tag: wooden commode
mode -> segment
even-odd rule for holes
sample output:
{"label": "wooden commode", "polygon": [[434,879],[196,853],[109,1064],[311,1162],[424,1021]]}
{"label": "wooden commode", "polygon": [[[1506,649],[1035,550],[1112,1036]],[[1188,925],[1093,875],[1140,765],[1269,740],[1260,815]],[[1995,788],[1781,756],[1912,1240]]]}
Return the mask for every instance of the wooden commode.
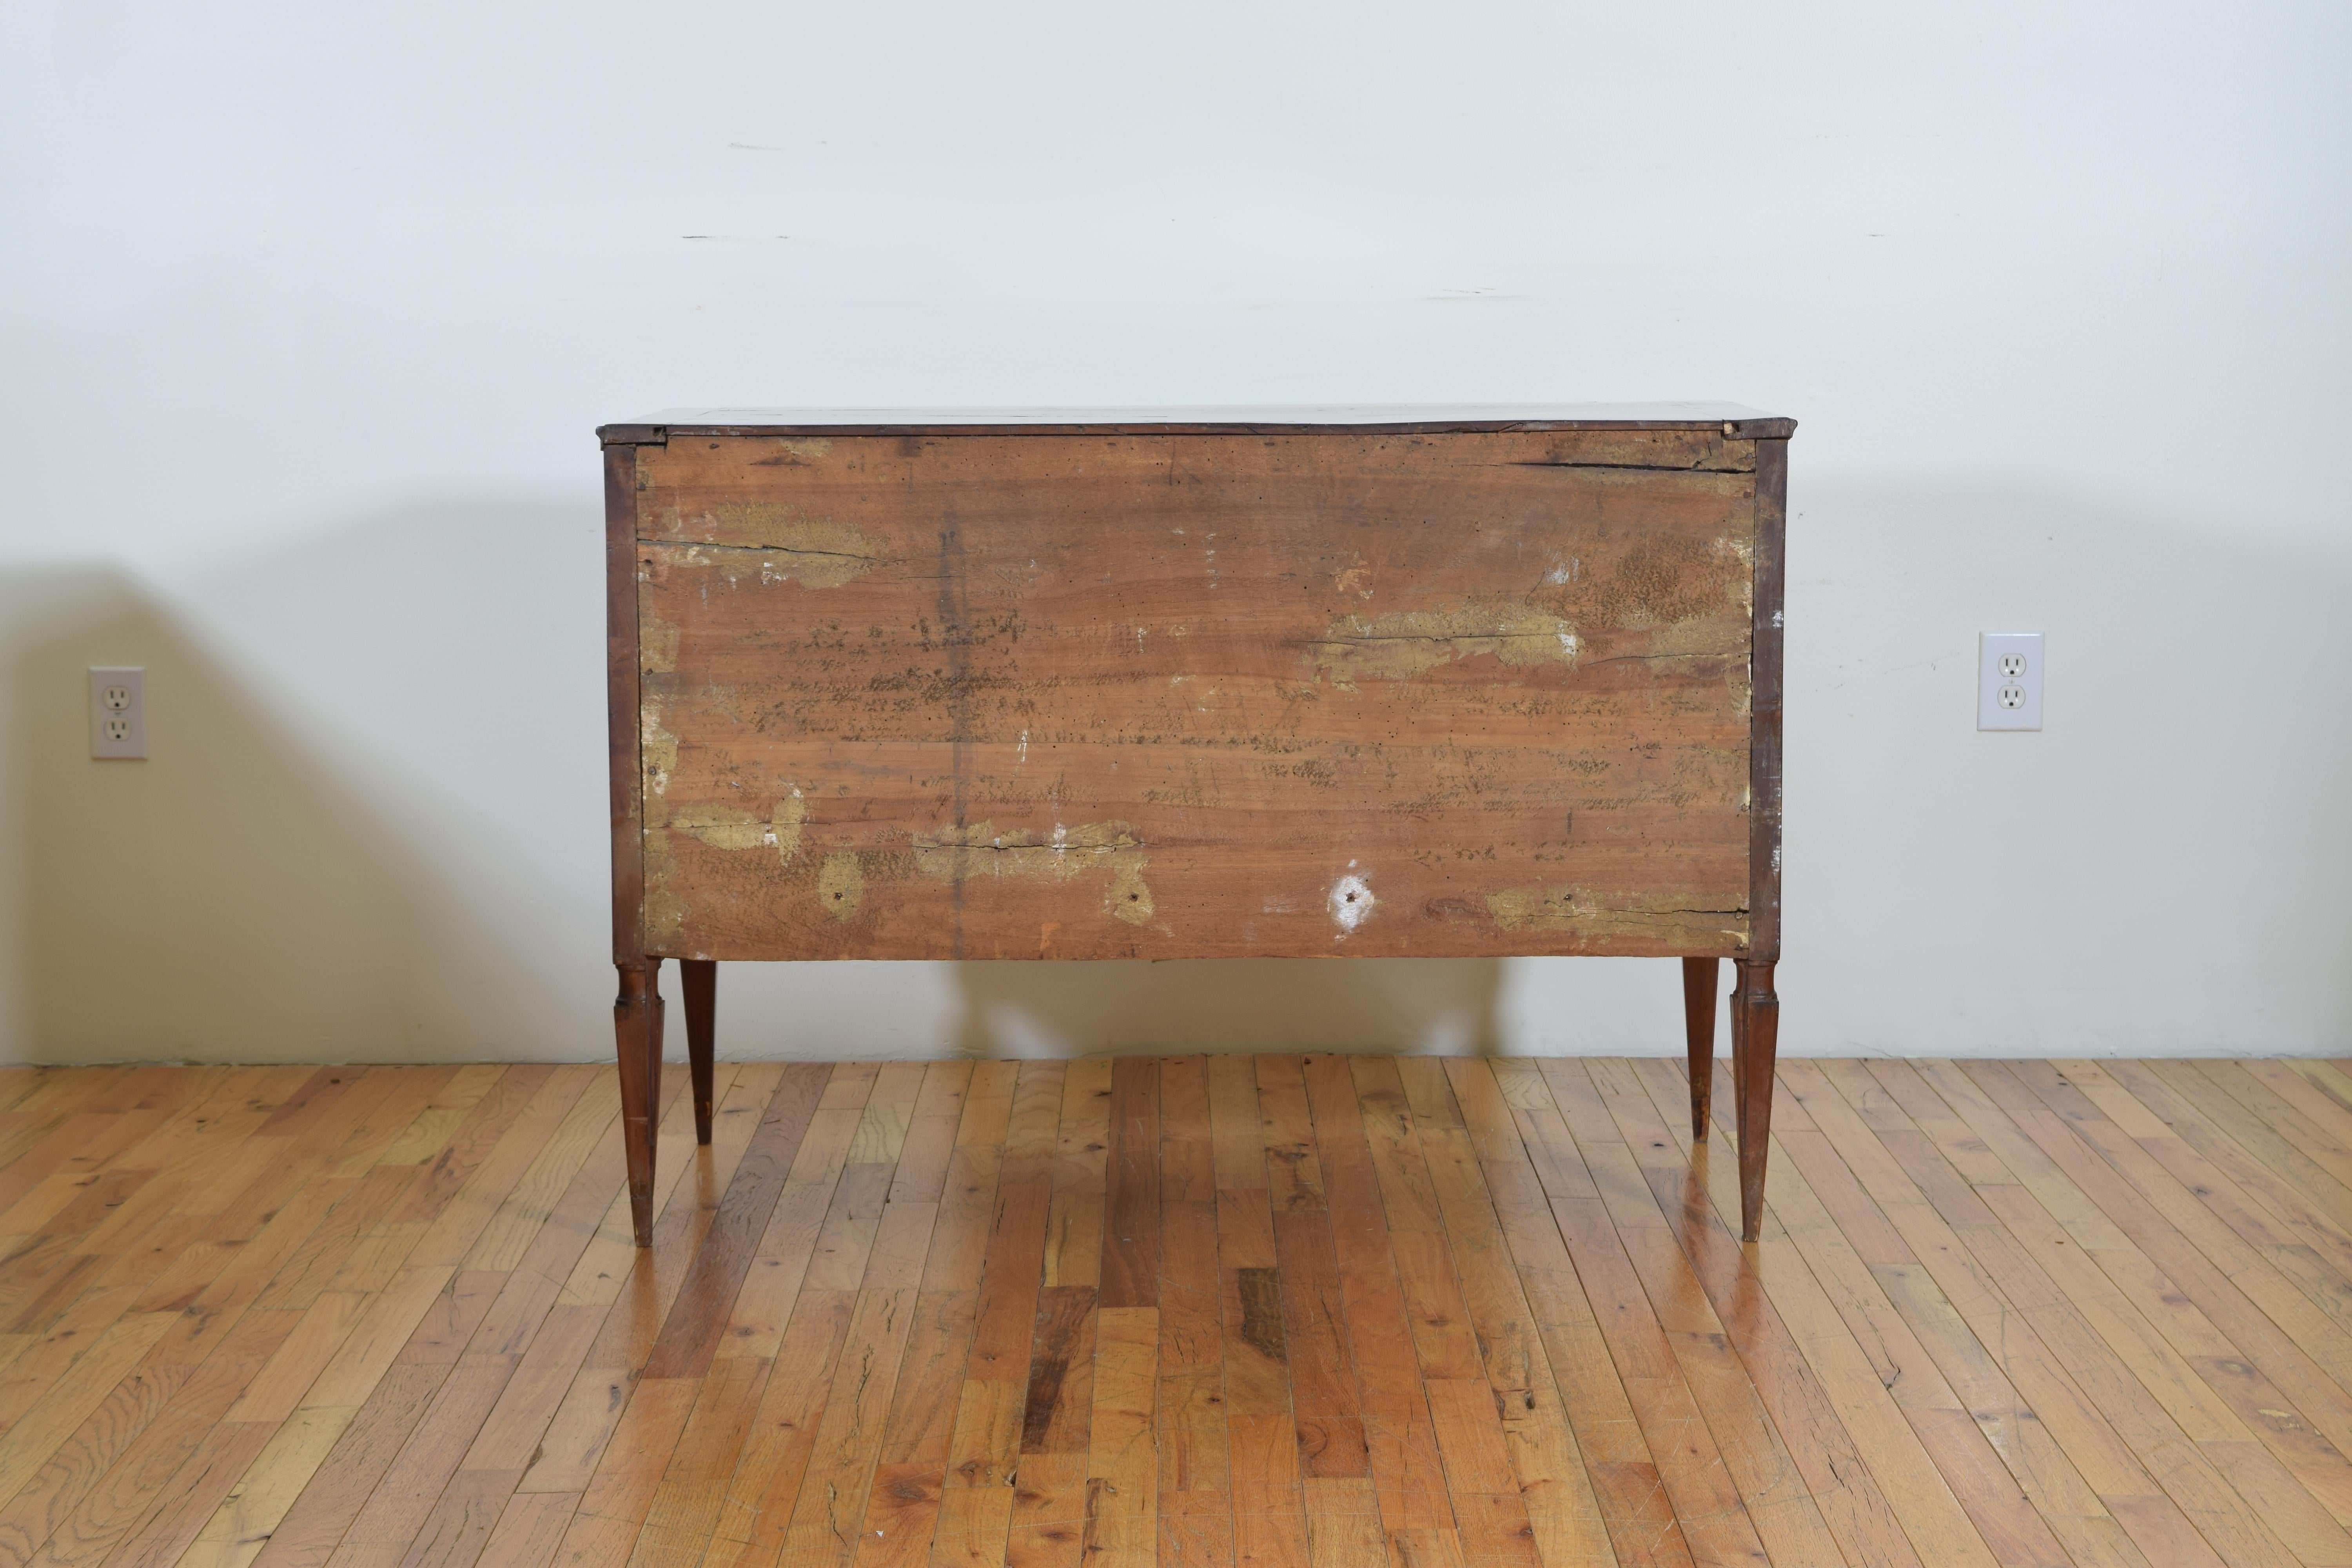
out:
{"label": "wooden commode", "polygon": [[1737,962],[1732,1009],[1745,1236],[1758,1234],[1777,1028],[1783,531],[1788,419],[1700,405],[921,412],[679,409],[605,428],[616,1031],[636,1234],[648,1240],[661,1038],[660,961],[681,960],[698,1135],[709,1139],[714,964],[722,960],[1649,955],[1683,959],[1694,1136],[1706,1135],[1717,961]]}

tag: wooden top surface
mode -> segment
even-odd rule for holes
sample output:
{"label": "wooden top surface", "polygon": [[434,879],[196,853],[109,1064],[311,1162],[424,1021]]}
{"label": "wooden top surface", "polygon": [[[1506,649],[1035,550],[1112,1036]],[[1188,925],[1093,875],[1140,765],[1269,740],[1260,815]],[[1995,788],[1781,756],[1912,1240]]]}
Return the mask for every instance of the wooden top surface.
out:
{"label": "wooden top surface", "polygon": [[809,408],[684,407],[665,409],[641,418],[600,427],[599,436],[608,443],[641,442],[668,432],[694,435],[896,434],[1247,433],[1268,431],[1420,432],[1603,428],[1668,429],[1725,427],[1725,434],[1742,438],[1784,438],[1793,432],[1796,421],[1734,403],[1704,402],[1445,405],[1282,405],[1149,407]]}

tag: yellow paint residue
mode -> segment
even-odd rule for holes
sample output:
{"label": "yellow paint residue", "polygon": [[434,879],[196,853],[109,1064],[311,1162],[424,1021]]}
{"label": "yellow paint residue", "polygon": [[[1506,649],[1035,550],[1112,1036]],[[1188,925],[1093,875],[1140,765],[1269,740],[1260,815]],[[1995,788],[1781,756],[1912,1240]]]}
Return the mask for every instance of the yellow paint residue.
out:
{"label": "yellow paint residue", "polygon": [[1502,889],[1485,898],[1487,911],[1500,929],[1511,931],[1574,931],[1598,937],[1671,938],[1678,937],[1711,940],[1727,936],[1744,947],[1748,931],[1745,911],[1695,910],[1664,907],[1604,907],[1576,888],[1537,886]]}
{"label": "yellow paint residue", "polygon": [[1141,874],[1144,862],[1140,856],[1129,861],[1115,862],[1115,876],[1106,893],[1106,908],[1117,918],[1132,924],[1146,924],[1153,915],[1154,905],[1150,891]]}
{"label": "yellow paint residue", "polygon": [[[754,550],[763,552],[760,572],[761,582],[792,581],[810,589],[843,586],[883,562],[882,547],[855,525],[807,515],[802,508],[785,503],[744,501],[719,503],[693,512],[672,507],[658,519],[663,538],[677,540],[698,539],[709,548]],[[689,564],[711,564],[697,552],[688,554]]]}
{"label": "yellow paint residue", "polygon": [[663,726],[658,703],[648,697],[641,708],[641,759],[648,797],[646,806],[648,820],[654,820],[655,798],[665,796],[668,781],[677,765],[678,738]]}
{"label": "yellow paint residue", "polygon": [[1480,601],[1450,609],[1402,611],[1373,616],[1346,615],[1332,624],[1324,638],[1308,645],[1308,660],[1318,673],[1328,673],[1339,689],[1353,691],[1361,679],[1403,681],[1456,659],[1491,656],[1507,665],[1527,667],[1547,662],[1574,666],[1582,651],[1572,622],[1522,600]]}
{"label": "yellow paint residue", "polygon": [[798,788],[793,787],[787,795],[778,800],[771,817],[772,839],[778,850],[781,862],[789,865],[797,850],[807,812],[806,801]]}
{"label": "yellow paint residue", "polygon": [[662,622],[648,616],[641,621],[639,642],[640,669],[647,673],[667,673],[676,670],[681,632],[677,626]]}
{"label": "yellow paint residue", "polygon": [[782,864],[790,865],[799,847],[807,811],[807,801],[795,787],[778,801],[770,816],[764,820],[753,813],[722,806],[704,805],[673,807],[665,813],[661,826],[670,830],[684,833],[700,842],[720,849],[741,850],[774,847]]}
{"label": "yellow paint residue", "polygon": [[1736,620],[1727,616],[1711,616],[1704,617],[1694,617],[1654,626],[1640,647],[1646,656],[1715,656],[1738,659],[1747,656],[1745,619]]}
{"label": "yellow paint residue", "polygon": [[1752,539],[1734,534],[1723,536],[1715,542],[1714,552],[1719,559],[1727,557],[1737,566],[1727,584],[1728,593],[1744,619],[1753,615],[1754,552]]}
{"label": "yellow paint residue", "polygon": [[957,827],[950,824],[915,840],[912,853],[919,873],[949,882],[995,877],[1066,880],[1094,873],[1108,872],[1111,878],[1105,895],[1107,911],[1129,923],[1147,923],[1153,914],[1153,899],[1143,876],[1150,858],[1129,824],[1118,820],[1068,826],[1057,826],[1048,837],[1024,832],[998,834],[990,822]]}
{"label": "yellow paint residue", "polygon": [[1487,896],[1485,901],[1497,925],[1507,931],[1569,929],[1580,915],[1591,912],[1577,907],[1575,888],[1549,889],[1538,886],[1506,889]]}
{"label": "yellow paint residue", "polygon": [[836,919],[845,922],[855,914],[863,895],[864,880],[858,857],[854,851],[828,855],[821,868],[818,881],[818,896],[822,906]]}
{"label": "yellow paint residue", "polygon": [[666,826],[672,831],[681,833],[716,848],[740,850],[760,847],[772,834],[769,825],[750,814],[721,807],[703,806],[684,806],[672,808]]}

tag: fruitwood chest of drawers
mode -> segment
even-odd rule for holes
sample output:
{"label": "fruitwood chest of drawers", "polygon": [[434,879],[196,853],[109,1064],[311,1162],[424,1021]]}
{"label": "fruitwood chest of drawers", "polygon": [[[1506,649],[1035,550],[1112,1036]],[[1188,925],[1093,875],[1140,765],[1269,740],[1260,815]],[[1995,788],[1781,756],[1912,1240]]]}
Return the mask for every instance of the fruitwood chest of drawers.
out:
{"label": "fruitwood chest of drawers", "polygon": [[698,1134],[708,1141],[715,963],[733,960],[1620,954],[1683,959],[1695,1137],[1706,1134],[1717,964],[1737,963],[1732,1011],[1746,1233],[1758,1226],[1777,1025],[1783,535],[1789,420],[1713,404],[1616,407],[951,412],[677,410],[605,428],[615,1016],[635,1226],[648,1237],[663,1016],[658,965],[680,960]]}

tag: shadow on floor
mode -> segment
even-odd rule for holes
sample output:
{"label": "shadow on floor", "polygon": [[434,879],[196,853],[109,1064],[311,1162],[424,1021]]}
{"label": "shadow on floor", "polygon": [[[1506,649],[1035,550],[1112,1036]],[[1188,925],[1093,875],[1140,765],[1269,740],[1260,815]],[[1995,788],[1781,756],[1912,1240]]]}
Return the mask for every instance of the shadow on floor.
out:
{"label": "shadow on floor", "polygon": [[969,961],[954,966],[962,1013],[954,1036],[955,1049],[969,1056],[1037,1056],[1209,1050],[1490,1053],[1497,1049],[1497,1005],[1503,980],[1501,959],[1235,960],[1059,963]]}

